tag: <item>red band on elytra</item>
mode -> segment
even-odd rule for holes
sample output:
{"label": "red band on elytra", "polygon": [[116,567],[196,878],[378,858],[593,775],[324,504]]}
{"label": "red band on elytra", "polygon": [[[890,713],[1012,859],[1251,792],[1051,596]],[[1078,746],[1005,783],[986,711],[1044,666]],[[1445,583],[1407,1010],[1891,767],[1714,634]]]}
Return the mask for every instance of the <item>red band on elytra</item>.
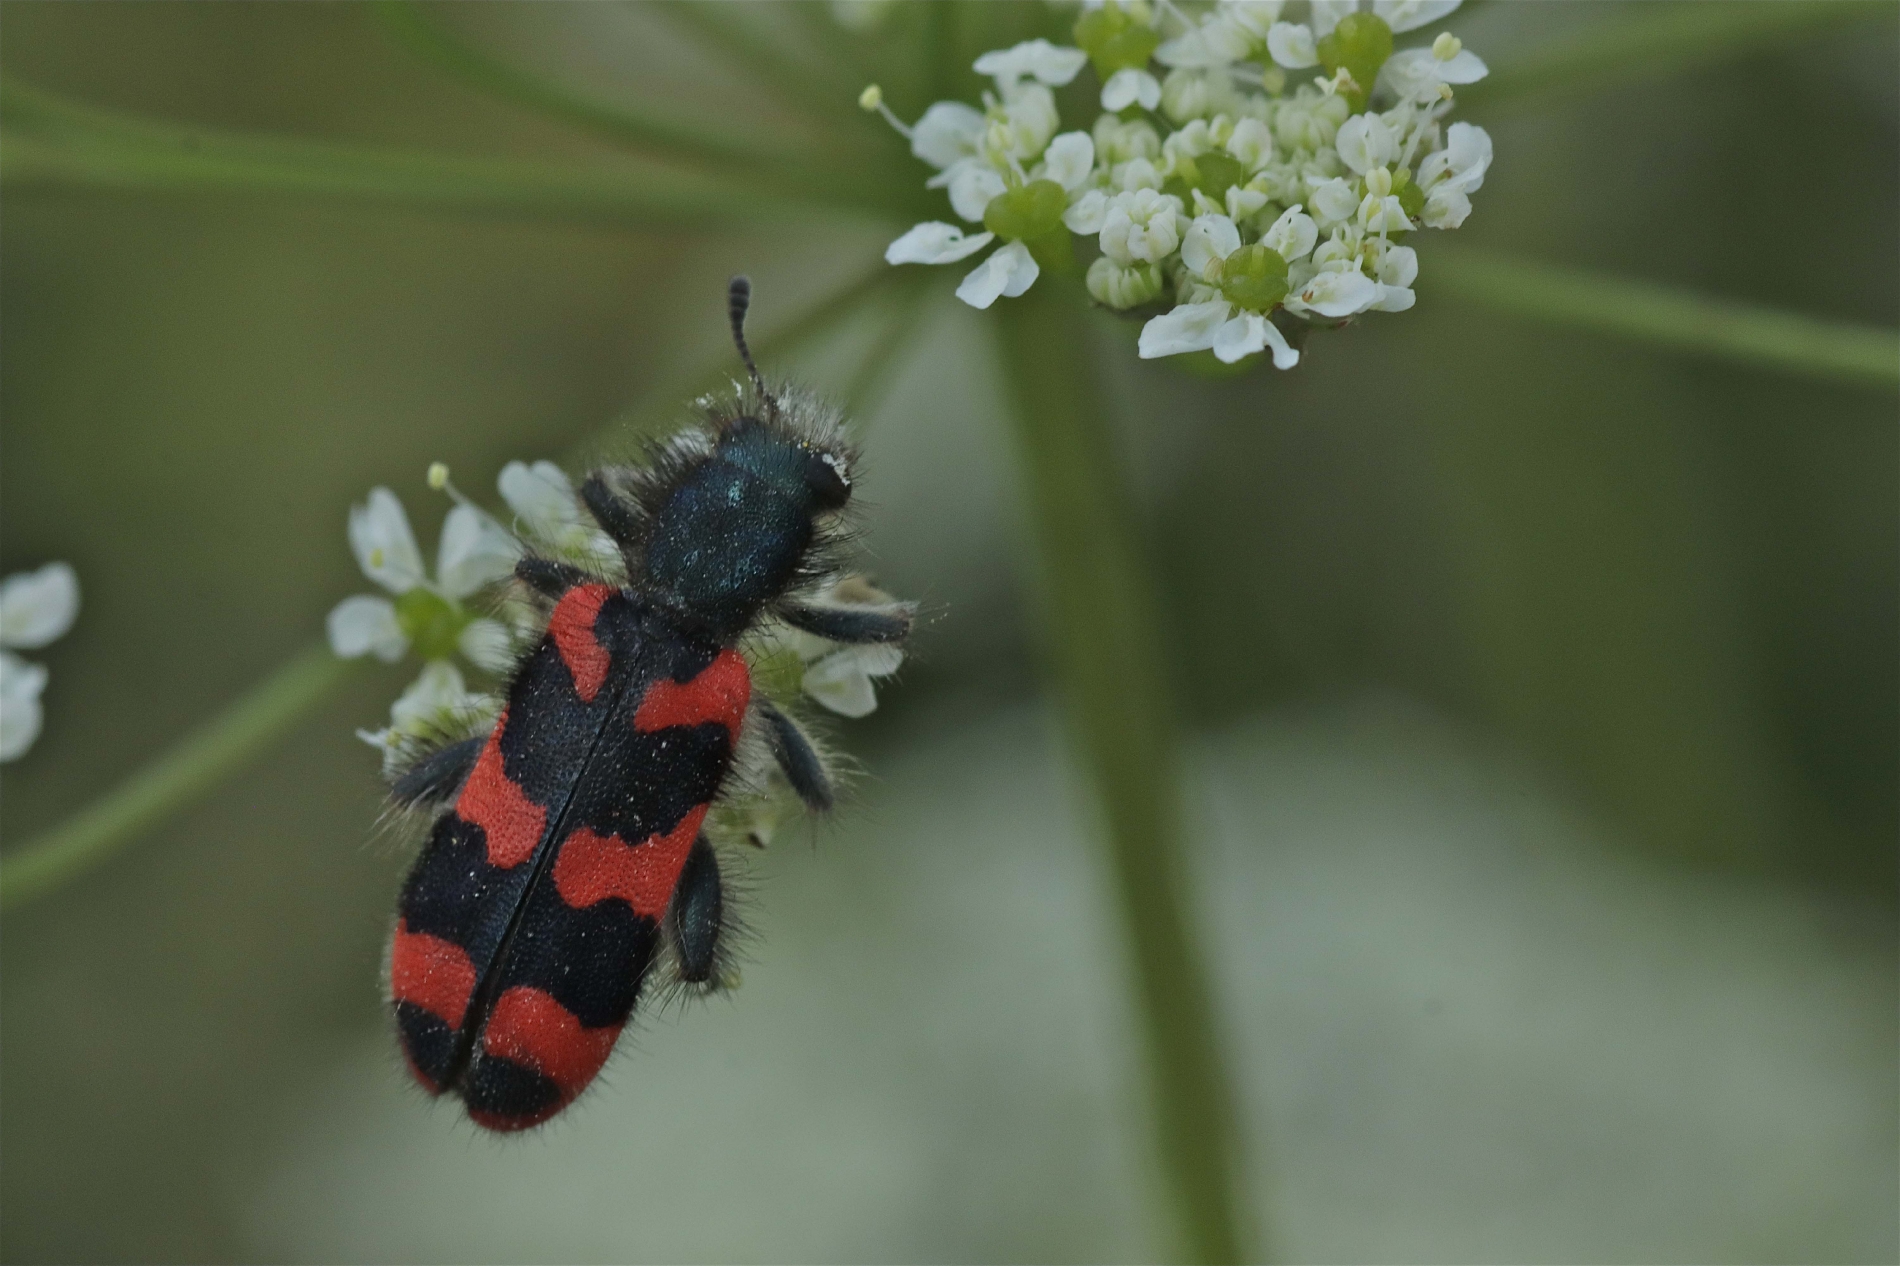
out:
{"label": "red band on elytra", "polygon": [[709,722],[721,723],[735,737],[750,696],[750,674],[744,658],[727,648],[690,681],[679,683],[663,677],[649,687],[635,715],[633,724],[640,732],[651,732],[674,726],[693,726]]}
{"label": "red band on elytra", "polygon": [[531,856],[545,829],[547,810],[532,801],[506,773],[498,745],[508,721],[505,710],[484,746],[456,804],[456,811],[461,818],[484,829],[489,863],[506,870],[518,865]]}
{"label": "red band on elytra", "polygon": [[567,591],[558,602],[551,616],[548,631],[572,677],[576,692],[584,702],[593,702],[604,684],[611,658],[596,636],[595,627],[601,606],[614,592],[613,587],[603,584],[577,586]]}

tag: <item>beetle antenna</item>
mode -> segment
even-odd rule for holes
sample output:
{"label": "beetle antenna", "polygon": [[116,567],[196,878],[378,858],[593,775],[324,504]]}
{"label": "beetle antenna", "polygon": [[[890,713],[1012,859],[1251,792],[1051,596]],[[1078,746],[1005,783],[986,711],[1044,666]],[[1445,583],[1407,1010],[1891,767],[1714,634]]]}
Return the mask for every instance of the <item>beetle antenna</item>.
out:
{"label": "beetle antenna", "polygon": [[759,395],[776,415],[778,405],[767,389],[761,374],[755,363],[745,338],[744,326],[751,299],[751,284],[748,277],[741,275],[731,278],[728,289],[729,320],[735,345]]}

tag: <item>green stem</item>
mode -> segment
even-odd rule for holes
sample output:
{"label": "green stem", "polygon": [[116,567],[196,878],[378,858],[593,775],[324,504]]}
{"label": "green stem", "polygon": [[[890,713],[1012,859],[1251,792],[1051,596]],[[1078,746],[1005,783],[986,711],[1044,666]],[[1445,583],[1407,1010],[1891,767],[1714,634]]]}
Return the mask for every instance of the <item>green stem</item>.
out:
{"label": "green stem", "polygon": [[1821,26],[1893,12],[1893,5],[1875,0],[1801,0],[1785,3],[1768,0],[1743,0],[1733,3],[1699,0],[1695,3],[1642,5],[1643,16],[1592,25],[1513,64],[1505,64],[1481,82],[1458,92],[1461,106],[1486,111],[1498,104],[1542,94],[1598,90],[1621,81],[1665,75],[1744,52],[1774,45]]}
{"label": "green stem", "polygon": [[1503,311],[1557,324],[1607,333],[1785,372],[1891,390],[1900,387],[1900,331],[1830,321],[1730,300],[1711,298],[1664,285],[1598,275],[1526,261],[1503,258],[1435,244],[1431,285],[1440,291]]}
{"label": "green stem", "polygon": [[927,308],[934,282],[938,280],[922,270],[910,270],[911,274],[903,279],[891,312],[885,314],[879,333],[841,394],[861,426],[882,402],[902,361],[903,352],[913,338]]}
{"label": "green stem", "polygon": [[1139,548],[1138,514],[1123,478],[1090,363],[1082,296],[1047,278],[1021,299],[1001,301],[991,314],[1014,397],[1015,439],[1025,477],[1046,608],[1048,650],[1070,730],[1103,811],[1112,879],[1129,944],[1160,1159],[1188,1257],[1198,1262],[1232,1262],[1244,1259],[1238,1218],[1233,1103],[1221,1054],[1208,981],[1194,940],[1183,842],[1175,733],[1157,605]]}
{"label": "green stem", "polygon": [[775,39],[746,16],[739,5],[688,2],[670,3],[653,8],[675,24],[691,32],[701,43],[722,51],[789,102],[796,104],[817,122],[849,117],[856,109],[854,102],[858,86],[827,83],[811,69],[794,63],[782,39]]}
{"label": "green stem", "polygon": [[206,191],[320,196],[474,213],[565,218],[640,227],[688,226],[838,210],[815,202],[758,192],[744,184],[660,170],[590,170],[248,134],[133,118],[61,100],[10,78],[0,82],[0,180],[11,190],[37,186],[76,186],[143,191]]}
{"label": "green stem", "polygon": [[372,10],[388,32],[412,52],[480,90],[576,126],[614,142],[644,150],[697,160],[749,163],[776,163],[784,149],[632,107],[611,107],[587,99],[493,57],[440,24],[412,0],[378,0]]}
{"label": "green stem", "polygon": [[67,820],[0,858],[0,909],[9,909],[54,889],[97,864],[146,829],[194,801],[259,756],[267,745],[317,708],[346,678],[353,665],[334,656],[325,645],[311,646],[194,731],[161,757]]}

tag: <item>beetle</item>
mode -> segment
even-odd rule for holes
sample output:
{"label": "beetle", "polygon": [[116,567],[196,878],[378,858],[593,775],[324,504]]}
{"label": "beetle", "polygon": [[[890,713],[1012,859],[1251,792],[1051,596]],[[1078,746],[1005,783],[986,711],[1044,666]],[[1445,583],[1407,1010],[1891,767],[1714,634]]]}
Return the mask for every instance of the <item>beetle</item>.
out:
{"label": "beetle", "polygon": [[529,554],[515,565],[514,583],[546,611],[546,631],[513,668],[492,730],[414,752],[392,781],[393,804],[436,813],[426,842],[401,889],[388,957],[388,993],[403,1054],[415,1078],[431,1095],[455,1094],[477,1125],[502,1132],[534,1127],[567,1107],[599,1073],[649,980],[661,966],[689,985],[715,986],[730,919],[720,858],[703,831],[709,809],[735,791],[735,757],[742,739],[761,746],[803,803],[821,813],[834,805],[834,777],[800,722],[755,690],[740,641],[772,618],[833,642],[901,644],[912,629],[913,605],[827,601],[819,588],[840,564],[856,459],[834,412],[807,395],[767,389],[744,338],[751,285],[741,276],[727,290],[731,333],[750,382],[728,401],[701,401],[704,417],[637,466],[595,469],[580,486],[580,501],[619,550],[625,578],[595,575],[561,560]]}

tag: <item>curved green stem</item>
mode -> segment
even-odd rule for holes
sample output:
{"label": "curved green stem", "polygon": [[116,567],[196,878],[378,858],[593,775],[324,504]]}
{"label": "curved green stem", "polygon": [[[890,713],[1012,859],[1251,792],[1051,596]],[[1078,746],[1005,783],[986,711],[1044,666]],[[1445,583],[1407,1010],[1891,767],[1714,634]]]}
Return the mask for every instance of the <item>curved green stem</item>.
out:
{"label": "curved green stem", "polygon": [[387,31],[412,52],[476,88],[579,127],[614,142],[647,151],[705,161],[776,163],[783,149],[633,107],[611,107],[587,99],[487,54],[434,20],[413,0],[378,0],[372,10]]}
{"label": "curved green stem", "polygon": [[1900,388],[1900,331],[1835,322],[1735,301],[1708,297],[1664,285],[1606,276],[1433,244],[1432,288],[1502,311],[1781,371],[1890,390]]}
{"label": "curved green stem", "polygon": [[1189,1261],[1236,1262],[1245,1258],[1238,1211],[1233,1106],[1205,971],[1194,938],[1183,846],[1175,730],[1158,609],[1138,543],[1137,512],[1122,474],[1091,369],[1082,296],[1047,278],[1020,299],[1001,302],[991,314],[1015,400],[1014,433],[1024,475],[1044,597],[1047,649],[1072,738],[1102,809],[1110,872],[1130,952],[1157,1138],[1157,1153]]}
{"label": "curved green stem", "polygon": [[839,210],[841,206],[759,191],[743,180],[728,181],[656,169],[593,170],[239,133],[135,118],[68,102],[8,78],[0,81],[0,178],[10,190],[39,186],[76,186],[144,191],[205,191],[307,195],[473,213],[567,218],[639,227],[686,226]]}
{"label": "curved green stem", "polygon": [[1643,5],[1641,17],[1619,19],[1586,28],[1514,63],[1502,65],[1484,80],[1458,92],[1461,105],[1487,111],[1500,103],[1515,104],[1533,95],[1596,90],[1629,79],[1655,77],[1773,44],[1826,25],[1893,12],[1893,6],[1872,0],[1698,0],[1694,3]]}
{"label": "curved green stem", "polygon": [[313,645],[210,719],[166,753],[83,810],[0,859],[0,909],[11,908],[46,893],[97,864],[149,827],[190,804],[260,755],[264,747],[318,707],[345,679],[354,665],[336,658],[325,645]]}

